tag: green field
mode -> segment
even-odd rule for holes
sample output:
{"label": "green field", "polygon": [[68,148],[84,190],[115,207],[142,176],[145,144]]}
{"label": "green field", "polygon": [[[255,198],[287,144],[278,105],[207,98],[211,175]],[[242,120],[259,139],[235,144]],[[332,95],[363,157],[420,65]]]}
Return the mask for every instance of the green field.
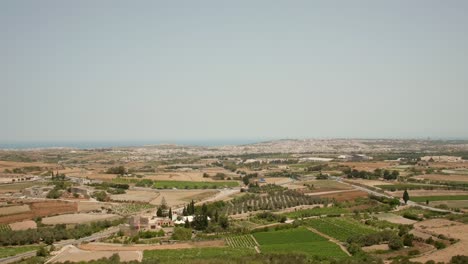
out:
{"label": "green field", "polygon": [[10,226],[7,224],[0,224],[0,232],[8,231],[11,230]]}
{"label": "green field", "polygon": [[170,189],[174,188],[181,189],[214,189],[230,187],[235,187],[239,186],[238,182],[234,181],[224,181],[202,182],[180,181],[155,181],[153,185],[153,188],[160,189]]}
{"label": "green field", "polygon": [[294,229],[290,229],[270,232],[261,232],[252,234],[260,245],[260,249],[262,253],[300,253],[305,254],[311,257],[314,256],[333,257],[342,258],[347,256],[340,248],[339,246],[327,240],[327,239],[304,228],[298,228]]}
{"label": "green field", "polygon": [[428,196],[414,197],[410,197],[410,200],[416,202],[426,202],[426,200],[433,201],[440,201],[459,200],[468,200],[468,195],[447,195],[445,196]]}
{"label": "green field", "polygon": [[251,235],[242,235],[240,236],[226,237],[226,242],[230,247],[235,248],[253,248],[257,245]]}
{"label": "green field", "polygon": [[340,218],[321,218],[317,219],[310,219],[306,221],[306,224],[317,230],[338,240],[344,242],[351,236],[363,234],[368,234],[376,232],[374,229],[359,223],[355,221],[350,219]]}
{"label": "green field", "polygon": [[30,251],[33,251],[38,249],[38,246],[19,246],[17,247],[0,247],[0,258],[4,258],[9,256],[13,256],[18,254]]}
{"label": "green field", "polygon": [[297,218],[314,216],[329,215],[337,215],[347,213],[349,213],[349,210],[343,208],[335,207],[326,207],[322,208],[318,208],[299,210],[292,212],[283,214],[289,218]]}
{"label": "green field", "polygon": [[228,259],[232,259],[243,256],[255,254],[255,250],[246,248],[227,248],[195,248],[191,249],[169,250],[148,250],[144,251],[143,260],[151,260],[160,261],[157,263],[187,263],[188,260],[200,260],[213,259],[217,260]]}

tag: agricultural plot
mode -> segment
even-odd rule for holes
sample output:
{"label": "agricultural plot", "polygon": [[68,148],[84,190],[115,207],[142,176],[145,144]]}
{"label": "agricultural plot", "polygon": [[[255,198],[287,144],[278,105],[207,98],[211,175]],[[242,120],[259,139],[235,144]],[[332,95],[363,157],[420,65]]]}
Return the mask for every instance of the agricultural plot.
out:
{"label": "agricultural plot", "polygon": [[262,253],[300,253],[305,254],[311,257],[316,256],[333,257],[342,258],[347,256],[340,248],[339,246],[327,240],[327,239],[304,228],[295,228],[297,229],[292,229],[270,232],[265,232],[255,233],[254,236],[257,241],[260,245],[260,249]]}
{"label": "agricultural plot", "polygon": [[301,218],[314,216],[329,215],[338,215],[342,214],[349,213],[349,210],[344,208],[334,207],[324,207],[320,208],[316,208],[301,210],[296,211],[284,214],[286,216],[289,218]]}
{"label": "agricultural plot", "polygon": [[128,215],[139,212],[144,210],[153,209],[156,207],[150,204],[135,204],[131,203],[129,204],[120,204],[116,206],[115,206],[111,209],[116,213],[122,215]]}
{"label": "agricultural plot", "polygon": [[340,241],[345,242],[349,237],[362,234],[368,234],[373,233],[376,231],[369,227],[352,220],[343,218],[319,218],[317,219],[310,219],[305,223],[309,226],[323,233]]}
{"label": "agricultural plot", "polygon": [[80,224],[98,221],[109,220],[114,220],[119,218],[119,216],[112,214],[95,214],[80,213],[76,214],[68,214],[49,217],[44,218],[42,219],[42,223],[46,225],[67,224]]}
{"label": "agricultural plot", "polygon": [[234,181],[227,181],[205,182],[201,182],[181,181],[155,181],[153,185],[153,188],[160,189],[170,189],[174,188],[181,189],[215,189],[222,188],[237,187],[239,186],[238,182]]}
{"label": "agricultural plot", "polygon": [[231,247],[234,248],[253,248],[257,245],[256,244],[252,236],[250,235],[242,235],[240,236],[228,237],[225,239],[227,244]]}
{"label": "agricultural plot", "polygon": [[226,203],[225,213],[229,215],[241,214],[244,213],[261,210],[278,210],[303,205],[310,205],[328,203],[328,199],[321,199],[320,197],[316,197],[304,195],[296,192],[288,191],[278,192],[264,196],[250,195],[246,195],[230,201]]}
{"label": "agricultural plot", "polygon": [[468,200],[468,195],[449,195],[445,196],[426,196],[414,197],[410,197],[410,200],[416,202],[425,202],[428,200],[429,202],[434,201],[440,201],[459,200]]}
{"label": "agricultural plot", "polygon": [[239,248],[230,248],[223,247],[219,248],[196,248],[186,249],[164,250],[144,250],[143,260],[150,261],[150,260],[159,261],[156,263],[179,263],[184,264],[194,260],[200,260],[196,263],[203,263],[204,260],[213,260],[232,259],[243,256],[255,254],[255,249]]}
{"label": "agricultural plot", "polygon": [[4,258],[9,256],[13,256],[19,254],[30,251],[33,251],[38,249],[38,246],[19,246],[17,247],[0,247],[0,258]]}
{"label": "agricultural plot", "polygon": [[11,230],[10,226],[7,224],[0,224],[0,233],[3,232]]}

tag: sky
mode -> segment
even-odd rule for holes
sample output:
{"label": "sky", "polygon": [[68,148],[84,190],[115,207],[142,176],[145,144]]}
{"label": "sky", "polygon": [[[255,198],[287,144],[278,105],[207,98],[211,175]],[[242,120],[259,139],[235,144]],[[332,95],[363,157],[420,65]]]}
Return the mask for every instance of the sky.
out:
{"label": "sky", "polygon": [[395,0],[389,1],[255,1],[115,1],[55,1],[0,1],[0,142],[134,140],[201,140],[311,138],[468,138],[468,1]]}

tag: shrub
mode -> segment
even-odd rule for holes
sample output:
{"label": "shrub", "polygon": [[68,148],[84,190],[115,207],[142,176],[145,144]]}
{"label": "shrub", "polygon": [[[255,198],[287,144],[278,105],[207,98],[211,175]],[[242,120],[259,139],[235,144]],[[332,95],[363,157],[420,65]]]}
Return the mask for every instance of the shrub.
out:
{"label": "shrub", "polygon": [[388,245],[390,249],[394,250],[398,250],[402,248],[403,248],[404,245],[402,239],[399,237],[395,236],[389,240],[389,244]]}

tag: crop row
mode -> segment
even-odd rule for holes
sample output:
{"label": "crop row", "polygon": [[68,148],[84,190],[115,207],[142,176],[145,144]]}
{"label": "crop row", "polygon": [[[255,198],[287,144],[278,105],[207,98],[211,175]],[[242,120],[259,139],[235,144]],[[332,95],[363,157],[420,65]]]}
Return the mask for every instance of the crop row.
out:
{"label": "crop row", "polygon": [[0,224],[0,232],[8,231],[11,230],[10,226],[7,224]]}
{"label": "crop row", "polygon": [[340,218],[319,218],[317,219],[311,219],[307,221],[307,225],[323,233],[336,239],[344,242],[351,236],[374,233],[376,231],[368,227],[354,221]]}
{"label": "crop row", "polygon": [[231,215],[240,214],[254,211],[263,210],[273,210],[284,209],[297,206],[304,205],[308,205],[328,203],[328,199],[321,199],[317,197],[302,195],[285,191],[287,192],[282,192],[272,193],[263,196],[253,195],[249,195],[245,196],[246,198],[241,199],[233,200],[227,203],[225,210],[226,214]]}
{"label": "crop row", "polygon": [[242,236],[227,237],[226,240],[227,243],[230,247],[235,248],[252,248],[256,246],[256,244],[254,240],[251,235],[240,235]]}

